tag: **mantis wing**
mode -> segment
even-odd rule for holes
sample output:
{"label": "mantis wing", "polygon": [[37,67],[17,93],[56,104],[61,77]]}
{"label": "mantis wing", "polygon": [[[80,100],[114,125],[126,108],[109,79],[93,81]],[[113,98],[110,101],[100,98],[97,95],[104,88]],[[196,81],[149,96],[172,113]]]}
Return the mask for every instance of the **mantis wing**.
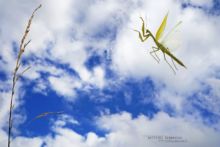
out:
{"label": "mantis wing", "polygon": [[167,13],[162,22],[160,26],[157,31],[156,36],[156,40],[159,40],[162,36],[165,29],[168,15],[168,13]]}
{"label": "mantis wing", "polygon": [[170,30],[172,31],[168,31],[170,32],[166,34],[166,35],[161,42],[161,43],[165,43],[167,41],[165,40],[169,40],[170,37],[174,35],[173,34],[177,31],[177,28],[181,25],[182,21],[180,21]]}
{"label": "mantis wing", "polygon": [[162,43],[165,47],[172,48],[177,48],[179,47],[181,43],[180,42],[180,33],[179,29],[178,29],[182,22],[183,21],[178,22],[171,30],[171,31],[168,32],[170,33],[167,33],[165,37],[161,40],[161,45]]}

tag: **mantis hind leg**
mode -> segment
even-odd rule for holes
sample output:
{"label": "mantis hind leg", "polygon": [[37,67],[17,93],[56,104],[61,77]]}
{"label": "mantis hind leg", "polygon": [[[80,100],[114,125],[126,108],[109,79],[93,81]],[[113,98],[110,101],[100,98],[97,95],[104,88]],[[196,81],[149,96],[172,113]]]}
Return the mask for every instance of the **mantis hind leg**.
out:
{"label": "mantis hind leg", "polygon": [[[160,60],[156,53],[157,51],[159,51],[159,48],[156,48],[156,47],[152,47],[153,51],[150,52],[151,56],[159,63]],[[153,53],[155,54],[155,56],[153,56]],[[156,56],[156,57],[155,57]]]}
{"label": "mantis hind leg", "polygon": [[[178,70],[177,66],[176,66],[174,61],[171,57],[171,60],[173,64],[175,69]],[[170,51],[168,47],[167,49],[169,51]]]}
{"label": "mantis hind leg", "polygon": [[174,73],[175,74],[176,74],[175,70],[173,68],[167,60],[164,52],[163,51],[164,59],[169,66],[172,70]]}
{"label": "mantis hind leg", "polygon": [[[156,52],[160,49],[156,47],[152,47],[153,50],[156,57],[157,57],[158,61],[160,61],[160,60],[156,53]],[[155,49],[155,50],[154,51],[154,49]]]}
{"label": "mantis hind leg", "polygon": [[177,66],[175,64],[173,59],[171,59],[172,62],[176,70],[178,70]]}

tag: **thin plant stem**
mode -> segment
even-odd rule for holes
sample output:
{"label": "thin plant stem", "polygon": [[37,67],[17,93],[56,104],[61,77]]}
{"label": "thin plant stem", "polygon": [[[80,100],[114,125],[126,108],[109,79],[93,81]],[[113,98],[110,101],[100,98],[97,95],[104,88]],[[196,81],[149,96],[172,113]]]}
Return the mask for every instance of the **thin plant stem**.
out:
{"label": "thin plant stem", "polygon": [[13,102],[15,91],[16,84],[19,79],[30,67],[26,68],[21,74],[18,73],[21,63],[21,58],[25,50],[25,49],[30,42],[30,40],[26,42],[26,40],[28,33],[29,33],[31,24],[36,11],[43,5],[39,5],[33,12],[30,18],[29,19],[28,23],[23,36],[21,40],[20,45],[18,56],[17,56],[15,68],[13,74],[12,85],[10,101],[9,114],[8,131],[8,147],[10,147],[11,143],[12,134],[13,122],[13,112],[14,102]]}

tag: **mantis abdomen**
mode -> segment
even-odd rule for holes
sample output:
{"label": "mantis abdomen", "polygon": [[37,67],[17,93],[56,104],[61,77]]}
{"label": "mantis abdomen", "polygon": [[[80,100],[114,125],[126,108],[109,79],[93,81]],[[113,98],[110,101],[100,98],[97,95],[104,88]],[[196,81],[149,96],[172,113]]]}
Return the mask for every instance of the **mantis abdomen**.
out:
{"label": "mantis abdomen", "polygon": [[[170,52],[165,48],[165,49],[161,51],[165,53],[168,55],[179,64],[184,67],[186,68],[186,66],[178,59]],[[164,47],[163,46],[163,48],[164,48]]]}

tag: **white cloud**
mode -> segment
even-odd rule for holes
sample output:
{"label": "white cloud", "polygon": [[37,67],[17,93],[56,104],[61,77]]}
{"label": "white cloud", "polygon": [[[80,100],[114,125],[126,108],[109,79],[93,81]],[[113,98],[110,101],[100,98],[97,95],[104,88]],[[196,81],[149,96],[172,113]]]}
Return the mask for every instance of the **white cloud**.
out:
{"label": "white cloud", "polygon": [[[137,146],[141,147],[148,146],[154,147],[165,146],[182,146],[187,147],[200,146],[204,146],[204,147],[208,146],[217,147],[219,143],[219,132],[215,132],[214,130],[209,128],[198,122],[192,122],[183,118],[178,118],[171,117],[166,114],[162,112],[156,114],[152,120],[143,115],[141,115],[133,120],[129,113],[124,112],[124,113],[106,116],[101,117],[98,124],[102,127],[108,130],[110,132],[106,136],[106,140],[104,146],[110,147],[117,146],[129,146],[127,147]],[[151,140],[147,140],[147,135],[151,136],[158,135],[177,136],[181,136],[186,139],[187,139],[187,143],[163,143]]]}
{"label": "white cloud", "polygon": [[0,115],[1,113],[0,118],[0,127],[2,127],[6,124],[6,120],[8,115],[9,110],[10,98],[10,92],[1,92],[0,97],[1,98],[0,105],[1,109],[0,110]]}
{"label": "white cloud", "polygon": [[90,81],[90,83],[95,85],[99,88],[103,88],[105,85],[105,75],[104,71],[102,67],[95,67],[93,71],[93,76]]}
{"label": "white cloud", "polygon": [[82,87],[81,86],[80,82],[76,79],[75,80],[69,76],[65,75],[64,75],[60,77],[49,77],[50,86],[60,95],[65,97],[67,100],[71,100],[71,101],[76,98],[75,91],[74,89],[78,88]]}
{"label": "white cloud", "polygon": [[[151,119],[143,115],[140,115],[136,118],[132,118],[130,113],[124,112],[121,113],[108,115],[104,115],[98,118],[97,123],[99,129],[103,129],[107,131],[106,135],[102,137],[93,132],[89,132],[84,136],[81,135],[70,129],[57,126],[52,130],[56,133],[53,136],[49,135],[48,136],[31,139],[20,137],[15,140],[15,147],[20,147],[22,142],[24,142],[27,144],[32,144],[37,146],[35,147],[40,147],[40,145],[43,141],[47,147],[58,147],[62,146],[69,147],[73,146],[84,147],[114,147],[116,146],[121,147],[125,146],[130,147],[136,146],[143,147],[149,146],[154,147],[166,146],[173,147],[177,146],[184,147],[192,147],[196,146],[207,147],[207,146],[214,147],[218,147],[219,143],[219,139],[220,133],[211,128],[209,128],[194,118],[189,119],[185,118],[176,117],[171,117],[164,112],[160,112]],[[184,140],[187,142],[161,142],[155,139],[148,139],[148,136],[176,136],[180,137]]]}
{"label": "white cloud", "polygon": [[161,90],[156,96],[155,99],[156,99],[155,104],[156,105],[160,108],[162,109],[166,109],[168,105],[173,108],[175,113],[179,113],[184,112],[184,108],[183,106],[185,103],[185,97],[181,96],[183,95],[178,95],[177,93],[173,93],[167,90],[167,89],[163,89],[165,90]]}
{"label": "white cloud", "polygon": [[75,125],[79,125],[79,122],[71,117],[72,116],[65,114],[63,114],[59,116],[58,120],[55,120],[55,123],[53,119],[52,122],[54,122],[54,127],[63,127],[67,124]]}
{"label": "white cloud", "polygon": [[1,130],[0,131],[0,146],[5,146],[7,143],[7,135],[5,131]]}
{"label": "white cloud", "polygon": [[44,141],[40,138],[36,138],[38,137],[34,138],[19,137],[16,137],[15,140],[12,141],[11,146],[17,147],[21,147],[25,145],[25,146],[40,147],[43,142]]}
{"label": "white cloud", "polygon": [[58,128],[57,127],[56,132],[58,135],[55,136],[55,138],[48,137],[48,139],[46,139],[47,146],[49,147],[53,147],[66,146],[66,147],[75,145],[84,147],[86,145],[83,145],[83,140],[84,140],[83,136],[80,135],[75,132],[70,130],[71,129],[64,129]]}

